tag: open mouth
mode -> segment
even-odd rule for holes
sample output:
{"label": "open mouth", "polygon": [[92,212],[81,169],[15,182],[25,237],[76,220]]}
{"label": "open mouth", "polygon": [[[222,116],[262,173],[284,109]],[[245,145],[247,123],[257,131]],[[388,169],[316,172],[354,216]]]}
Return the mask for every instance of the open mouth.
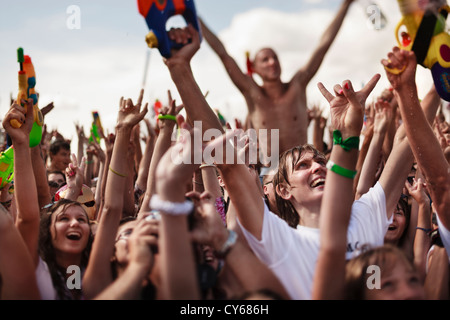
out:
{"label": "open mouth", "polygon": [[77,232],[71,232],[66,235],[66,238],[70,240],[77,241],[81,239],[81,234]]}
{"label": "open mouth", "polygon": [[397,229],[398,228],[394,225],[390,225],[388,228],[388,231],[393,231]]}
{"label": "open mouth", "polygon": [[325,178],[318,178],[314,180],[313,180],[311,184],[310,183],[310,187],[314,188],[324,186],[325,184]]}

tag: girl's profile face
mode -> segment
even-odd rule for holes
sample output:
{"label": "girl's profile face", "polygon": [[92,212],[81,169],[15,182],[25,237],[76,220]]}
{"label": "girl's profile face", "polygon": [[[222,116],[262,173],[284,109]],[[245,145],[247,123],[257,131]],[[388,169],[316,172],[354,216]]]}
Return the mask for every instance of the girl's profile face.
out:
{"label": "girl's profile face", "polygon": [[90,235],[90,225],[86,214],[82,207],[75,205],[71,205],[69,206],[60,206],[52,215],[52,222],[50,228],[51,237],[53,246],[58,253],[81,254],[86,247],[87,247]]}
{"label": "girl's profile face", "polygon": [[417,273],[410,266],[406,265],[405,261],[392,255],[392,259],[397,259],[397,261],[390,262],[388,270],[382,270],[383,266],[380,266],[381,270],[380,287],[378,288],[369,289],[369,285],[365,287],[365,300],[421,300],[425,299],[424,288]]}

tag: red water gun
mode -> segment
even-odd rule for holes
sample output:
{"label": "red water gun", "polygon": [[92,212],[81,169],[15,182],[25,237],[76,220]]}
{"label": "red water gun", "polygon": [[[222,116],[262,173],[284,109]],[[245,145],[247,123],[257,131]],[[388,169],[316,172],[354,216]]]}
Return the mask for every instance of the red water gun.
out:
{"label": "red water gun", "polygon": [[173,16],[180,15],[185,19],[186,23],[192,24],[194,28],[198,31],[201,39],[201,32],[196,12],[195,5],[193,0],[139,0],[137,1],[139,13],[144,17],[150,31],[146,37],[146,42],[150,48],[158,48],[162,56],[166,58],[170,58],[172,49],[177,49],[182,46],[169,39],[166,29],[166,25],[169,18]]}

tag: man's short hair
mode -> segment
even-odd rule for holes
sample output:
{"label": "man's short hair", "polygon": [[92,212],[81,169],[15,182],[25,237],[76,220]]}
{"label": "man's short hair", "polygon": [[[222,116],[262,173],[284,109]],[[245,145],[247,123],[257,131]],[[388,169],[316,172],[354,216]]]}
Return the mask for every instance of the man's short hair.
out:
{"label": "man's short hair", "polygon": [[68,141],[59,139],[54,141],[50,144],[49,152],[51,155],[55,155],[56,154],[62,149],[64,149],[70,151],[70,144]]}

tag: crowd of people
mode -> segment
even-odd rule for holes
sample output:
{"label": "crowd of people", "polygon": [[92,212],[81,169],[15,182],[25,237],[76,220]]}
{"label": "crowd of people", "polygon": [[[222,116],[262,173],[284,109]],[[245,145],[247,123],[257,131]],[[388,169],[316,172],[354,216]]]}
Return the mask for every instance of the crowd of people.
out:
{"label": "crowd of people", "polygon": [[[416,81],[417,60],[414,52],[393,48],[380,63],[387,69],[385,74],[375,74],[360,91],[355,91],[350,79],[329,88],[318,82],[317,88],[330,106],[329,121],[323,117],[320,107],[307,104],[306,87],[319,68],[340,27],[353,0],[345,0],[307,63],[287,84],[281,81],[281,69],[275,50],[266,47],[257,53],[252,62],[252,71],[262,79],[262,85],[240,69],[218,39],[201,20],[203,36],[221,59],[233,82],[245,97],[248,107],[247,121],[234,129],[229,122],[224,126],[196,82],[189,62],[200,48],[199,32],[190,25],[168,31],[172,40],[182,44],[165,62],[182,101],[179,105],[169,96],[154,126],[148,118],[148,108],[142,89],[137,99],[119,98],[115,131],[107,135],[100,130],[101,140],[89,139],[78,125],[78,150],[71,150],[71,143],[57,132],[44,132],[39,146],[29,147],[30,133],[33,121],[33,100],[13,101],[2,122],[7,139],[14,149],[14,178],[0,190],[0,298],[4,300],[30,299],[57,300],[336,300],[450,299],[450,125],[443,111],[446,105],[433,86],[422,101],[418,97]],[[277,163],[252,162],[247,151],[252,147],[248,134],[249,129],[280,129],[279,141],[270,141],[269,147],[278,142],[280,154]],[[366,101],[382,77],[387,77],[391,86],[372,102]],[[199,145],[194,138],[210,129],[222,134]],[[203,157],[206,148],[215,151],[213,160]],[[312,125],[312,143],[308,144],[307,130]],[[202,133],[193,122],[202,121]],[[12,119],[22,124],[18,127],[11,125]],[[244,148],[238,148],[236,141],[243,142]],[[229,150],[234,153],[230,163]]]}

